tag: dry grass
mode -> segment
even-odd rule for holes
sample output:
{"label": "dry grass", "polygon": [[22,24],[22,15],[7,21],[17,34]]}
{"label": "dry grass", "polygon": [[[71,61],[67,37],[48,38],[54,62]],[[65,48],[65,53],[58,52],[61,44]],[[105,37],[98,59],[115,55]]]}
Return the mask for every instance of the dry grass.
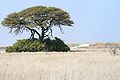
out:
{"label": "dry grass", "polygon": [[9,54],[0,54],[0,80],[120,80],[120,56],[111,56],[110,54],[103,52],[98,51],[96,52],[79,52],[57,53],[56,52],[45,54],[44,52],[42,53],[38,53],[32,54],[34,53],[14,54],[15,53]]}

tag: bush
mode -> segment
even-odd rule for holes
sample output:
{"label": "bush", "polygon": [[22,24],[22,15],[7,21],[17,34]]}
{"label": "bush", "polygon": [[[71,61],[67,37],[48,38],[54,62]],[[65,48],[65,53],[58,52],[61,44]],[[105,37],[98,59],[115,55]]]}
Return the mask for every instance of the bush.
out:
{"label": "bush", "polygon": [[49,51],[56,51],[60,52],[61,51],[65,52],[70,51],[70,49],[63,41],[56,37],[55,38],[54,40],[50,40],[49,38],[45,40],[46,46],[45,44],[45,48]]}
{"label": "bush", "polygon": [[63,41],[58,38],[54,37],[56,38],[52,40],[48,38],[42,41],[38,39],[30,39],[16,40],[18,41],[14,44],[12,45],[14,46],[10,46],[6,48],[6,52],[32,52],[47,51],[64,51],[62,52],[67,51],[71,50],[70,49]]}
{"label": "bush", "polygon": [[14,46],[10,46],[6,48],[6,52],[31,52],[42,51],[44,48],[44,43],[41,41],[37,39],[32,40],[34,39],[24,39],[22,40],[16,40],[18,41],[14,44],[12,45]]}

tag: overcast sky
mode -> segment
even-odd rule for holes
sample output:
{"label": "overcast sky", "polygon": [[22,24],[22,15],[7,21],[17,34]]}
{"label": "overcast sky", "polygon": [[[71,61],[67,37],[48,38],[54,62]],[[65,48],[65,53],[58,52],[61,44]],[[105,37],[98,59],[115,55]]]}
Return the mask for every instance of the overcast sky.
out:
{"label": "overcast sky", "polygon": [[[71,18],[74,22],[75,23],[73,27],[67,27],[63,28],[63,30],[65,34],[62,34],[59,30],[59,28],[55,28],[55,29],[53,32],[54,36],[56,36],[60,38],[67,43],[80,43],[99,42],[103,42],[120,41],[120,0],[1,0],[0,3],[0,22],[6,17],[6,15],[10,14],[10,13],[19,11],[29,7],[42,5],[43,6],[51,6],[60,8],[68,12],[71,16]],[[0,24],[0,46],[4,46],[11,45],[18,39],[29,38],[30,34],[28,33],[24,33],[17,36],[14,34],[7,33],[10,31],[6,28],[5,28]]]}

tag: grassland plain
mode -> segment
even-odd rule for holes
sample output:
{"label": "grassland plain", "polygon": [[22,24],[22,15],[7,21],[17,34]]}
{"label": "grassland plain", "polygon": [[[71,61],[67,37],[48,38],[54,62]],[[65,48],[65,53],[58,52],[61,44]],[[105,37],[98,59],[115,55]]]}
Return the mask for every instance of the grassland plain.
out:
{"label": "grassland plain", "polygon": [[120,80],[120,56],[113,56],[106,52],[102,51],[91,51],[87,52],[58,52],[60,53],[54,52],[49,52],[46,54],[45,52],[29,53],[30,52],[22,53],[8,53],[0,54],[0,80]]}

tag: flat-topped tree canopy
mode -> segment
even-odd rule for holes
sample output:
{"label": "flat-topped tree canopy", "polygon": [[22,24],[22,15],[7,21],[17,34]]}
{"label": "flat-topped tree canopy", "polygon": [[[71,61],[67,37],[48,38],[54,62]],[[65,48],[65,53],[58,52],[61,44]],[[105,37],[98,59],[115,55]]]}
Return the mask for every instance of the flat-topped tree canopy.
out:
{"label": "flat-topped tree canopy", "polygon": [[[23,10],[19,12],[15,12],[8,15],[4,20],[3,22],[2,20],[2,25],[6,27],[10,28],[10,32],[12,32],[17,33],[15,34],[22,33],[24,31],[31,31],[31,38],[35,38],[34,37],[35,32],[37,35],[38,33],[39,39],[43,39],[42,40],[50,35],[52,35],[52,27],[57,26],[59,27],[62,32],[62,30],[61,26],[72,26],[74,24],[72,20],[70,20],[70,15],[65,11],[59,8],[53,7],[37,6],[33,6],[35,7],[31,7]],[[41,29],[41,33],[38,32],[39,29]]]}

